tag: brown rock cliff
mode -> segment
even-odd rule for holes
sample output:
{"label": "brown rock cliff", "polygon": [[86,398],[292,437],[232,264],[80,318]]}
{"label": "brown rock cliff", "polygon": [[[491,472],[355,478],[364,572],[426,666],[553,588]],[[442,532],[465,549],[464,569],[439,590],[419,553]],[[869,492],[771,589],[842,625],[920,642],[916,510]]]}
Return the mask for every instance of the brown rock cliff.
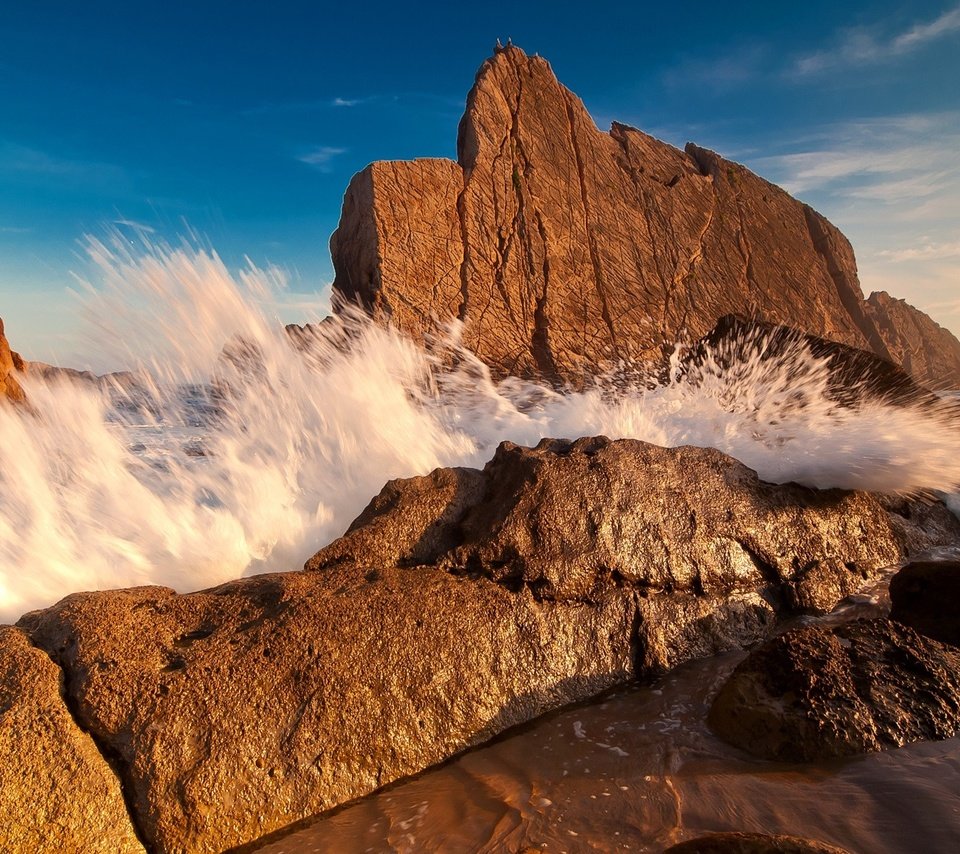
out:
{"label": "brown rock cliff", "polygon": [[893,359],[907,371],[934,389],[960,389],[960,341],[951,333],[922,312],[903,300],[895,298],[884,292],[875,292],[866,300],[866,308]]}
{"label": "brown rock cliff", "polygon": [[743,167],[689,143],[684,151],[617,122],[607,134],[597,129],[581,101],[557,81],[547,61],[510,46],[486,61],[479,71],[458,132],[458,162],[440,159],[372,164],[355,176],[346,192],[341,223],[331,239],[337,302],[358,302],[377,317],[417,337],[451,316],[465,321],[464,342],[500,376],[510,374],[578,384],[621,359],[650,361],[681,336],[700,337],[723,315],[734,312],[756,316],[889,357],[888,347],[862,297],[852,248],[844,236],[818,213]]}

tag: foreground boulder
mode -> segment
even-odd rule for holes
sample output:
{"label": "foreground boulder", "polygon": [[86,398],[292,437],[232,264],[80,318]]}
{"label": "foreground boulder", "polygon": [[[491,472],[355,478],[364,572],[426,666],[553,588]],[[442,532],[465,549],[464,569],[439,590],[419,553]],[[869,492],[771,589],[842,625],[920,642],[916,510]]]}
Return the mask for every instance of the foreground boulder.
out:
{"label": "foreground boulder", "polygon": [[960,647],[960,618],[957,608],[960,603],[960,560],[939,560],[935,561],[912,561],[897,573],[890,582],[891,619],[909,626],[920,633],[944,643]]}
{"label": "foreground boulder", "polygon": [[[611,587],[643,590],[644,607],[656,613],[663,602],[671,602],[671,619],[651,619],[643,632],[683,632],[678,603],[728,602],[731,594],[762,594],[759,607],[822,612],[863,585],[874,573],[938,542],[951,542],[960,532],[960,522],[939,502],[912,502],[868,494],[763,483],[751,469],[716,450],[691,447],[669,449],[634,440],[597,437],[574,441],[544,440],[533,450],[504,442],[482,472],[469,469],[441,469],[425,477],[390,482],[343,536],[306,562],[307,570],[343,565],[433,565],[451,572],[480,574],[514,588],[526,586],[542,599],[589,602],[596,593]],[[684,660],[691,657],[676,637],[655,642],[651,633],[642,665],[654,669],[674,666],[670,648]]]}
{"label": "foreground boulder", "polygon": [[0,319],[0,399],[4,399],[19,403],[25,402],[26,397],[16,375],[23,372],[23,361],[17,353],[12,352],[4,333],[4,327],[2,319]]}
{"label": "foreground boulder", "polygon": [[0,627],[0,803],[0,836],[4,852],[82,851],[103,854],[124,854],[144,851],[128,819],[119,781],[89,735],[76,725],[61,697],[61,671],[45,653],[33,647],[24,633],[11,627]]}
{"label": "foreground boulder", "polygon": [[960,524],[940,503],[912,504],[908,520],[902,503],[869,495],[763,484],[750,469],[713,450],[665,449],[634,441],[545,441],[535,450],[504,444],[484,470],[451,469],[388,484],[343,537],[311,559],[308,571],[246,579],[187,596],[158,587],[73,595],[50,609],[25,616],[18,625],[63,668],[65,698],[81,726],[115,759],[138,830],[151,849],[162,852],[208,852],[241,845],[414,773],[547,711],[690,659],[764,638],[780,612],[825,608],[907,553],[960,539]]}
{"label": "foreground boulder", "polygon": [[913,741],[947,739],[960,732],[960,650],[923,636],[893,620],[857,621],[837,628],[809,627],[789,631],[764,645],[739,664],[714,701],[709,716],[710,726],[725,740],[757,756],[784,761],[815,761],[902,746]]}
{"label": "foreground boulder", "polygon": [[466,579],[424,568],[358,570],[353,567],[321,573],[300,573],[252,578],[203,593],[178,596],[168,589],[150,588],[72,596],[51,610],[24,619],[35,641],[53,654],[65,670],[68,697],[84,727],[116,753],[140,832],[153,850],[164,852],[216,852],[250,841],[428,767],[553,708],[595,694],[633,677],[631,598],[611,596],[592,604],[539,603],[529,591],[513,592],[486,579]]}
{"label": "foreground boulder", "polygon": [[[356,175],[347,188],[339,227],[331,239],[335,306],[358,304],[419,340],[450,317],[464,321],[463,340],[499,377],[513,375],[578,386],[620,361],[659,362],[664,345],[704,335],[723,314],[740,313],[787,325],[906,364],[906,341],[919,348],[934,329],[868,310],[858,280],[853,250],[844,236],[821,215],[738,164],[689,143],[683,151],[618,122],[607,132],[599,131],[580,100],[558,82],[547,62],[511,46],[498,52],[480,68],[458,131],[457,162],[441,159],[373,163]],[[960,362],[939,365],[933,356],[911,359],[908,368],[920,382],[933,378],[960,388]],[[960,347],[960,342],[938,327],[936,346]],[[883,336],[876,329],[880,320],[894,329]]]}

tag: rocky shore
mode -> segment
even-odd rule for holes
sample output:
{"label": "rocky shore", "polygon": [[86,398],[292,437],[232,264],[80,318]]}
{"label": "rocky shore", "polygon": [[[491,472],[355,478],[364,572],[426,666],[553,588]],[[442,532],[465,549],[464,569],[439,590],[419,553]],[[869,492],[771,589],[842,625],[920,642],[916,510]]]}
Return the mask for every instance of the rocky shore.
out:
{"label": "rocky shore", "polygon": [[[595,437],[544,440],[533,449],[503,442],[483,469],[441,468],[421,477],[389,481],[345,533],[293,572],[246,578],[189,595],[159,586],[75,594],[0,629],[0,832],[8,851],[217,852],[249,843],[429,767],[553,709],[728,649],[756,647],[717,696],[710,723],[727,740],[762,757],[794,761],[851,754],[953,735],[960,724],[960,633],[942,605],[957,592],[957,568],[914,563],[894,579],[892,619],[776,632],[786,618],[823,613],[881,573],[935,547],[960,544],[960,522],[940,500],[772,484],[720,451]],[[481,66],[460,127],[457,159],[372,164],[352,179],[332,246],[337,311],[357,308],[421,341],[453,318],[462,322],[463,342],[500,377],[519,376],[577,389],[615,366],[663,367],[665,351],[681,338],[693,342],[678,365],[692,383],[721,338],[771,360],[796,346],[829,363],[829,399],[839,407],[856,407],[869,398],[903,406],[946,407],[923,385],[960,387],[960,342],[920,312],[883,294],[864,301],[850,244],[828,220],[744,168],[691,143],[683,152],[623,124],[600,133],[579,100],[557,82],[547,62],[510,46]],[[696,850],[834,851],[805,840],[728,835]],[[0,395],[22,403],[25,362],[10,350],[0,322]],[[307,349],[316,329],[291,327],[292,343]],[[257,359],[241,343],[223,358]]]}
{"label": "rocky shore", "polygon": [[[545,441],[535,450],[504,444],[484,470],[451,469],[388,484],[343,537],[316,554],[301,572],[245,579],[200,593],[181,595],[160,587],[72,595],[51,609],[27,615],[2,637],[8,708],[60,724],[36,727],[28,757],[36,779],[56,781],[28,820],[13,793],[24,784],[19,762],[1,765],[0,826],[18,828],[20,851],[37,839],[50,848],[69,824],[72,841],[91,850],[125,850],[136,836],[150,850],[168,852],[218,851],[251,841],[429,766],[551,709],[695,658],[762,640],[786,615],[827,609],[879,571],[919,551],[960,540],[960,523],[942,504],[762,483],[751,470],[714,450],[691,448],[665,449],[635,441]],[[19,720],[8,712],[0,721],[0,745],[12,755],[23,743]],[[104,791],[129,810],[129,820],[104,826]]]}

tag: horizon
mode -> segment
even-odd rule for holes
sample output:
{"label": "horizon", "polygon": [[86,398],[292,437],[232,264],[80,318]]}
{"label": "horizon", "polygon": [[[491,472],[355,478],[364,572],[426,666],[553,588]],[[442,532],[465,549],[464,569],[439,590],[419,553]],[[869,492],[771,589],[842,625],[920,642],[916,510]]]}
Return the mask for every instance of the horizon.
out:
{"label": "horizon", "polygon": [[[740,3],[741,16],[702,2],[681,29],[669,10],[595,10],[588,28],[573,4],[536,4],[519,11],[499,4],[416,15],[382,3],[360,9],[321,10],[301,3],[280,3],[268,18],[213,1],[197,11],[183,4],[143,4],[135,10],[108,1],[78,10],[64,3],[56,16],[29,8],[11,11],[0,39],[0,100],[7,122],[0,135],[0,309],[12,347],[27,359],[98,370],[129,366],[98,364],[95,344],[85,335],[71,290],[91,272],[80,243],[114,230],[127,239],[174,243],[193,234],[235,270],[249,257],[258,267],[279,267],[291,282],[287,296],[270,306],[280,321],[304,323],[326,310],[333,273],[327,245],[350,177],[372,161],[455,156],[456,130],[475,73],[500,37],[549,60],[560,82],[581,98],[601,130],[620,120],[681,148],[688,139],[744,165],[810,204],[837,225],[854,245],[864,295],[883,290],[922,309],[955,334],[960,334],[960,168],[948,157],[960,144],[960,104],[948,81],[960,77],[960,4],[859,3],[840,9],[819,1],[787,13],[756,3]],[[319,30],[347,36],[318,43]]]}

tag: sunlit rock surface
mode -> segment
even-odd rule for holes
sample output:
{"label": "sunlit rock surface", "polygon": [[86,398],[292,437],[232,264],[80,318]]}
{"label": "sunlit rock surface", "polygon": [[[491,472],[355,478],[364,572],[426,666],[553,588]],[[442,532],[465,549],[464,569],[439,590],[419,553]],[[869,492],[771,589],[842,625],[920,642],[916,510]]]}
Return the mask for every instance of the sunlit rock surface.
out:
{"label": "sunlit rock surface", "polygon": [[2,319],[0,319],[0,397],[17,402],[25,401],[25,395],[16,375],[23,371],[23,361],[17,353],[12,352],[4,333],[4,327]]}
{"label": "sunlit rock surface", "polygon": [[14,854],[30,854],[53,851],[81,851],[96,854],[130,854],[143,851],[126,811],[119,781],[90,736],[75,722],[61,695],[61,671],[44,652],[35,648],[21,630],[0,626],[0,834],[2,850]]}
{"label": "sunlit rock surface", "polygon": [[891,296],[885,292],[874,292],[866,301],[867,313],[874,323],[892,358],[911,374],[933,389],[960,389],[960,341],[949,331],[938,324],[930,317],[903,300]]}
{"label": "sunlit rock surface", "polygon": [[331,241],[335,303],[359,303],[377,317],[419,338],[451,317],[465,321],[464,342],[500,376],[536,377],[577,386],[621,360],[653,362],[679,339],[701,337],[725,314],[742,313],[860,348],[901,363],[920,381],[960,388],[960,342],[915,309],[893,311],[863,300],[852,247],[840,231],[815,211],[742,166],[689,143],[683,151],[618,122],[607,132],[599,131],[580,100],[558,82],[546,60],[512,46],[496,53],[480,67],[459,128],[457,161],[438,159],[373,163],[355,176],[346,192],[340,224]]}

